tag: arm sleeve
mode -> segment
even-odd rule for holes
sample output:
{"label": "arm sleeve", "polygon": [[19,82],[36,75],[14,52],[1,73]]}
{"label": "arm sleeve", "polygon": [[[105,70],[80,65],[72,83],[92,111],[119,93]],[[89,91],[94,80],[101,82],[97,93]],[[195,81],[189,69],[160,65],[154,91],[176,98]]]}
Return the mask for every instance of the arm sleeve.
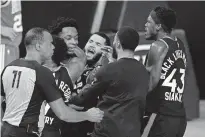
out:
{"label": "arm sleeve", "polygon": [[51,71],[46,68],[42,66],[40,70],[38,71],[37,78],[38,85],[40,86],[40,90],[42,91],[45,96],[45,98],[47,102],[48,103],[56,100],[62,97],[61,96],[61,95],[59,90],[57,86],[56,85],[55,80],[53,76]]}
{"label": "arm sleeve", "polygon": [[106,72],[107,69],[103,67],[102,68],[101,67],[97,73],[96,72],[96,77],[95,77],[93,82],[91,83],[93,84],[88,84],[84,86],[84,87],[80,93],[81,94],[75,95],[77,96],[72,97],[69,103],[77,105],[81,105],[85,102],[93,98],[95,98],[101,95],[106,91],[109,86],[111,82],[111,81],[107,75]]}

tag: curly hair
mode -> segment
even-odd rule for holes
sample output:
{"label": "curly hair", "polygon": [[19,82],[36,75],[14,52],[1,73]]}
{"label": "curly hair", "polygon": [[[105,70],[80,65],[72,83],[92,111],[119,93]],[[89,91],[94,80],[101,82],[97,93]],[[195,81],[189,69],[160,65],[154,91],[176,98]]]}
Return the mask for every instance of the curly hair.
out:
{"label": "curly hair", "polygon": [[76,28],[77,32],[78,30],[78,26],[76,20],[72,18],[59,17],[56,21],[53,21],[51,26],[48,27],[49,32],[53,35],[59,35],[59,34],[62,30],[64,27],[72,27]]}
{"label": "curly hair", "polygon": [[54,35],[53,36],[53,43],[55,47],[54,52],[52,58],[53,61],[59,66],[62,61],[66,59],[68,49],[66,44],[63,39],[60,38]]}
{"label": "curly hair", "polygon": [[176,17],[176,13],[171,9],[170,9],[163,7],[157,6],[159,7],[156,7],[153,11],[156,13],[157,19],[155,22],[156,23],[162,24],[162,29],[163,27],[164,31],[170,33],[175,26],[177,21],[175,20],[177,20]]}

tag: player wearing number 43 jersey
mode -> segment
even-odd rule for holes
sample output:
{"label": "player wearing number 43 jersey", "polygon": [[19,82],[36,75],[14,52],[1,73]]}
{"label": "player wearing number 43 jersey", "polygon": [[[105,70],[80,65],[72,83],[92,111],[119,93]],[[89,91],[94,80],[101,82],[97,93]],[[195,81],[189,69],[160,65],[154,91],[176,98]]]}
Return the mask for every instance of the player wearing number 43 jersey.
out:
{"label": "player wearing number 43 jersey", "polygon": [[162,7],[156,7],[150,14],[145,25],[146,33],[146,39],[151,40],[156,40],[151,46],[148,56],[147,60],[146,67],[150,73],[150,83],[149,90],[150,92],[147,97],[147,113],[156,113],[156,116],[152,126],[151,127],[148,137],[183,137],[186,127],[186,121],[185,110],[183,102],[183,95],[185,82],[186,58],[185,47],[181,40],[177,38],[170,35],[171,32],[176,23],[176,15],[173,10]]}

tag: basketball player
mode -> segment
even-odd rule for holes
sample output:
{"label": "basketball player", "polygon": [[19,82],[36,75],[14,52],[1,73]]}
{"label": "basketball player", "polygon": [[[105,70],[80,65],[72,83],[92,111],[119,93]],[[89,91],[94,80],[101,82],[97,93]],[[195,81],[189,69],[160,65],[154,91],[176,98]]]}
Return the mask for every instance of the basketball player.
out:
{"label": "basketball player", "polygon": [[171,32],[174,27],[176,23],[176,15],[174,11],[170,9],[163,7],[157,7],[151,11],[147,19],[147,23],[145,25],[145,29],[146,31],[145,36],[147,40],[156,40],[152,44],[149,52],[146,65],[147,69],[150,73],[150,81],[149,90],[150,92],[147,97],[147,113],[156,113],[156,116],[150,130],[148,137],[183,137],[186,127],[186,117],[184,105],[183,101],[184,83],[186,67],[186,57],[184,44],[182,42],[179,38],[171,36]]}
{"label": "basketball player", "polygon": [[[62,62],[67,65],[65,66],[68,68],[71,79],[74,84],[81,75],[83,73],[86,62],[86,58],[85,54],[83,50],[79,48],[78,43],[78,26],[75,20],[71,18],[65,18],[61,17],[60,19],[59,17],[53,25],[49,27],[49,29],[52,35],[56,35],[64,40],[68,48],[68,58],[67,58]],[[73,48],[78,48],[78,51],[76,55],[73,51],[72,52]]]}
{"label": "basketball player", "polygon": [[1,35],[0,54],[0,73],[4,66],[5,66],[15,59],[19,58],[19,44],[21,43],[22,37],[22,33],[23,29],[22,24],[21,5],[21,1],[5,0],[1,0]]}
{"label": "basketball player", "polygon": [[95,75],[90,87],[83,88],[79,95],[72,97],[71,98],[70,102],[79,105],[85,103],[90,100],[99,96],[99,100],[97,106],[104,110],[105,114],[104,118],[101,123],[95,124],[93,133],[90,135],[93,137],[140,137],[141,117],[142,119],[144,113],[146,96],[148,91],[149,76],[147,71],[143,64],[138,61],[134,59],[134,49],[138,46],[139,38],[139,34],[133,29],[129,27],[123,27],[116,33],[115,38],[113,43],[113,47],[117,54],[117,61],[101,67]]}
{"label": "basketball player", "polygon": [[[109,56],[112,55],[112,49],[110,46],[110,41],[108,37],[103,33],[99,32],[95,32],[97,33],[92,34],[87,42],[84,50],[86,55],[87,63],[86,61],[86,66],[84,67],[84,71],[82,75],[80,77],[75,84],[74,89],[76,94],[77,93],[78,94],[85,85],[93,80],[94,76],[98,70],[103,64],[107,64],[109,60],[105,57],[110,57],[110,61],[112,61],[112,58]],[[62,134],[63,137],[71,136],[82,137],[87,137],[92,132],[94,124],[90,122],[86,121],[86,122],[77,123],[73,124],[65,123],[63,127]],[[79,105],[82,106],[86,109],[82,110],[84,111],[93,106],[96,106],[97,100],[98,100],[97,97]],[[109,53],[108,51],[109,49]]]}
{"label": "basketball player", "polygon": [[[62,61],[66,59],[68,50],[67,46],[63,39],[59,38],[54,36],[54,47],[55,45],[54,53],[52,57],[52,59],[46,60],[44,66],[50,69],[53,73],[53,75],[55,78],[56,83],[61,92],[62,97],[65,103],[68,105],[68,101],[73,91],[73,86],[72,81],[69,75],[68,70],[62,63]],[[50,107],[47,103],[46,107],[45,118],[45,126],[43,130],[43,137],[60,137],[61,135],[61,130],[62,122],[55,114],[50,108]]]}
{"label": "basketball player", "polygon": [[[83,73],[79,79],[77,81],[75,85],[75,89],[77,93],[78,95],[86,85],[87,84],[91,84],[96,74],[100,67],[109,63],[109,61],[113,61],[111,56],[112,54],[112,49],[109,37],[105,34],[101,32],[97,32],[93,34],[92,34],[86,44],[84,49],[86,56],[87,62]],[[94,123],[93,123],[86,121],[84,122],[83,122],[71,124],[68,127],[70,126],[71,131],[63,134],[67,135],[78,137],[88,137],[92,132],[94,128]],[[99,98],[95,97],[82,103],[77,105],[82,106],[85,108],[84,111],[92,107],[95,107],[97,104],[98,99]]]}

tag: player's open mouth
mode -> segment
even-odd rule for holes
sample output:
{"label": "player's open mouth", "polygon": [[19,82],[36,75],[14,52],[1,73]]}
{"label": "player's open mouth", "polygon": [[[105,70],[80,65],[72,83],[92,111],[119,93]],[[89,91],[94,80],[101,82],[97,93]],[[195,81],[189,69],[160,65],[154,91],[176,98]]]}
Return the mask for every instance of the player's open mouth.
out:
{"label": "player's open mouth", "polygon": [[87,50],[87,53],[95,54],[95,50],[91,48]]}

